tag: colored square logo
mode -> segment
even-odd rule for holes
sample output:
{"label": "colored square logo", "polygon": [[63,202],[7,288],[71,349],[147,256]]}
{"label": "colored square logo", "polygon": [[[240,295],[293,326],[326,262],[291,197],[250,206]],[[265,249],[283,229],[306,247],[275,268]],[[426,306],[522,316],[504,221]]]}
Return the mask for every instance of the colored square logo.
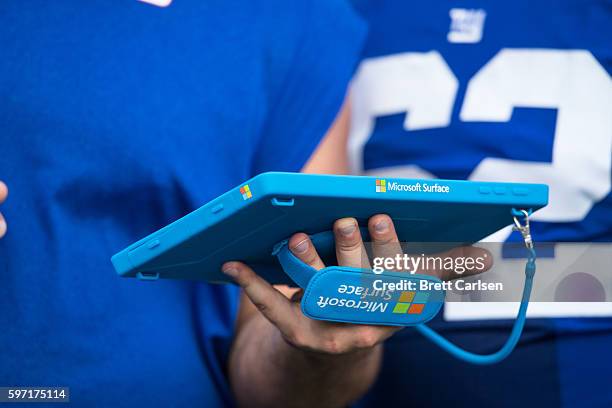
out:
{"label": "colored square logo", "polygon": [[425,306],[425,304],[417,304],[415,303],[411,305],[408,311],[408,314],[421,314]]}
{"label": "colored square logo", "polygon": [[427,301],[429,297],[429,293],[427,292],[418,292],[414,298],[413,301],[415,303],[427,303]]}
{"label": "colored square logo", "polygon": [[408,303],[412,302],[415,296],[415,292],[413,291],[402,291],[399,298],[398,302],[401,302]]}
{"label": "colored square logo", "polygon": [[429,296],[429,292],[401,291],[398,301],[393,309],[393,313],[400,314],[421,314],[423,311],[427,302]]}
{"label": "colored square logo", "polygon": [[376,192],[386,192],[386,180],[384,179],[376,179]]}
{"label": "colored square logo", "polygon": [[251,198],[252,198],[252,194],[250,190],[250,188],[247,184],[240,188],[240,193],[242,194],[243,200],[247,200]]}
{"label": "colored square logo", "polygon": [[399,314],[403,314],[407,313],[408,310],[410,305],[409,303],[397,303],[394,308],[393,311],[393,313]]}

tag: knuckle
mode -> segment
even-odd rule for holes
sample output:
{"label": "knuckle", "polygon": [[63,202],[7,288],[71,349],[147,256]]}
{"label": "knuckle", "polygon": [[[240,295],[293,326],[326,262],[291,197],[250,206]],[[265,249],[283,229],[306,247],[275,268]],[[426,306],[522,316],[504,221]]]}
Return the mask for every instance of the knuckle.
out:
{"label": "knuckle", "polygon": [[361,241],[359,239],[356,239],[352,240],[337,240],[337,245],[338,249],[344,252],[354,252],[360,250],[361,245]]}
{"label": "knuckle", "polygon": [[307,348],[307,343],[305,338],[303,334],[297,330],[293,329],[294,328],[290,328],[286,330],[282,334],[285,340],[292,345],[298,348]]}
{"label": "knuckle", "polygon": [[333,355],[337,355],[346,353],[351,350],[351,345],[347,343],[346,338],[341,335],[335,334],[337,333],[332,333],[321,340],[318,348],[320,352],[327,354]]}
{"label": "knuckle", "polygon": [[246,290],[251,288],[255,282],[256,278],[254,274],[247,269],[240,267],[236,267],[236,275],[234,278],[241,287]]}
{"label": "knuckle", "polygon": [[365,330],[359,334],[356,338],[356,347],[364,349],[371,348],[375,346],[378,342],[378,335],[374,331],[370,330]]}
{"label": "knuckle", "polygon": [[265,303],[259,302],[254,302],[254,304],[258,311],[262,312],[260,313],[265,313],[267,312],[269,308]]}
{"label": "knuckle", "polygon": [[313,250],[311,249],[307,251],[307,252],[304,256],[304,262],[310,265],[312,265],[316,263],[318,254]]}
{"label": "knuckle", "polygon": [[328,354],[341,354],[343,350],[342,349],[340,342],[336,338],[332,337],[325,339],[322,342],[321,347],[321,351]]}
{"label": "knuckle", "polygon": [[395,242],[394,237],[389,233],[388,233],[381,236],[381,235],[376,236],[378,235],[373,234],[373,242],[376,246],[378,248],[382,249],[386,249],[386,247],[392,248],[392,244],[396,243]]}
{"label": "knuckle", "polygon": [[245,290],[251,289],[250,288],[252,283],[252,281],[249,276],[244,273],[239,269],[238,269],[234,278],[239,285]]}

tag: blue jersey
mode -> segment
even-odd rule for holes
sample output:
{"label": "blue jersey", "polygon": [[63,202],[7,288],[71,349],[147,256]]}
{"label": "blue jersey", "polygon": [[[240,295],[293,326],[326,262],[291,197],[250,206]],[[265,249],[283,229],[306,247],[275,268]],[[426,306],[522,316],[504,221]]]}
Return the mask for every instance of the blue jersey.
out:
{"label": "blue jersey", "polygon": [[176,0],[164,8],[133,0],[119,1],[90,0],[86,1],[4,1],[0,13],[1,62],[0,67],[0,177],[10,188],[10,197],[0,209],[8,221],[8,233],[0,242],[0,386],[70,386],[72,402],[80,406],[218,406],[232,403],[224,372],[237,304],[237,290],[233,287],[167,281],[153,284],[117,278],[110,262],[112,253],[185,214],[255,174],[270,170],[299,171],[333,120],[343,100],[346,87],[356,65],[366,28],[348,4],[334,1],[212,1]]}
{"label": "blue jersey", "polygon": [[[550,186],[550,206],[534,215],[533,234],[540,241],[612,241],[612,79],[612,16],[609,1],[547,1],[387,2],[354,0],[355,7],[370,24],[370,32],[352,90],[352,117],[349,153],[353,172],[384,176],[441,178],[545,183]],[[386,357],[381,379],[365,401],[381,403],[399,399],[413,405],[492,406],[611,406],[612,355],[606,350],[612,342],[612,321],[608,319],[560,319],[552,320],[532,320],[517,351],[504,363],[494,367],[470,367],[449,357],[408,330],[387,342]],[[436,322],[450,339],[479,352],[490,352],[500,346],[508,332],[509,322],[446,323]],[[496,240],[516,239],[508,227],[495,235]],[[398,396],[397,389],[407,390]]]}

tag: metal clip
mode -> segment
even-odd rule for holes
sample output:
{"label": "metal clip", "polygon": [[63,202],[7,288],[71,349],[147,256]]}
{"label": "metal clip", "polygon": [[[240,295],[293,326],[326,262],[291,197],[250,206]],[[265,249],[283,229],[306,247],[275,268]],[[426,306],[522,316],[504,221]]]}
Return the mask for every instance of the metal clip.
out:
{"label": "metal clip", "polygon": [[513,217],[515,226],[514,224],[513,230],[520,232],[522,236],[526,246],[530,250],[534,248],[533,242],[530,231],[529,216],[528,211],[524,210],[519,210],[524,216],[524,220],[525,224],[523,225],[516,216]]}

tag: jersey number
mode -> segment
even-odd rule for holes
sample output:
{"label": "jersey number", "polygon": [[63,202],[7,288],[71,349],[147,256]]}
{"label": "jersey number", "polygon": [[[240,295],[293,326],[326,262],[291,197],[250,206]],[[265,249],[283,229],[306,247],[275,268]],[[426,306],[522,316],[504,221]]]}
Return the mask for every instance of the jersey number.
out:
{"label": "jersey number", "polygon": [[[501,49],[469,82],[459,116],[461,121],[496,122],[509,122],[515,107],[558,109],[551,162],[533,162],[496,158],[487,158],[481,161],[469,176],[471,180],[528,182],[547,183],[550,187],[550,204],[533,218],[541,221],[566,222],[582,220],[596,203],[611,192],[612,148],[612,81],[607,73],[590,52],[583,50]],[[366,60],[361,64],[352,86],[352,118],[349,151],[354,172],[363,172],[363,147],[372,134],[376,117],[406,112],[404,127],[406,131],[449,126],[459,82],[439,52],[432,51],[425,53],[405,53]],[[412,176],[430,177],[432,174],[413,166],[405,166]]]}

